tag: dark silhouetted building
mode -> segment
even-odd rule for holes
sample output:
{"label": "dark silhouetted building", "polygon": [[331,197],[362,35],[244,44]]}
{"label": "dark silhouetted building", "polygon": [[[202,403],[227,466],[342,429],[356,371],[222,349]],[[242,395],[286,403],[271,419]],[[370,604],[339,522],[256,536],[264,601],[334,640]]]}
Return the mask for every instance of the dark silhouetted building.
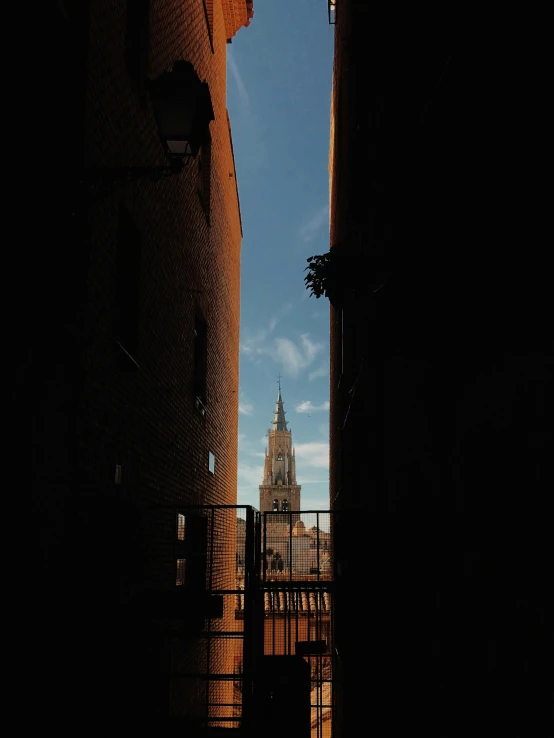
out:
{"label": "dark silhouetted building", "polygon": [[[331,155],[331,244],[340,278],[331,306],[330,469],[335,568],[334,628],[336,709],[333,738],[350,738],[364,733],[386,736],[553,735],[550,663],[552,636],[550,594],[552,539],[545,525],[553,489],[552,339],[552,291],[546,234],[551,231],[539,167],[545,144],[542,110],[544,91],[537,49],[521,51],[510,41],[526,34],[501,21],[490,34],[485,19],[456,17],[447,9],[379,9],[363,0],[336,2]],[[360,588],[364,586],[367,621],[359,628]]]}

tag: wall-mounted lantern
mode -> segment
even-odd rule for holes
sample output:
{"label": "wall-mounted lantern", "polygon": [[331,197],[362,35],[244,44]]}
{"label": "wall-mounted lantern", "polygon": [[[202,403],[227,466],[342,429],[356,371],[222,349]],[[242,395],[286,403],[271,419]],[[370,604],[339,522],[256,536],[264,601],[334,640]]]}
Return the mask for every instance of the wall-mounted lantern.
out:
{"label": "wall-mounted lantern", "polygon": [[120,184],[147,177],[153,181],[157,181],[164,177],[180,173],[185,165],[196,156],[206,137],[210,122],[215,119],[208,83],[201,81],[190,62],[179,60],[174,63],[170,72],[163,72],[157,79],[150,82],[149,90],[159,137],[169,161],[167,166],[155,166],[87,169],[83,174],[82,182],[90,192],[105,192]]}
{"label": "wall-mounted lantern", "polygon": [[163,72],[149,87],[160,139],[172,164],[182,165],[187,163],[190,158],[196,156],[205,139],[210,122],[215,119],[208,83],[200,81],[191,63],[186,61],[176,61],[173,65],[171,72]]}

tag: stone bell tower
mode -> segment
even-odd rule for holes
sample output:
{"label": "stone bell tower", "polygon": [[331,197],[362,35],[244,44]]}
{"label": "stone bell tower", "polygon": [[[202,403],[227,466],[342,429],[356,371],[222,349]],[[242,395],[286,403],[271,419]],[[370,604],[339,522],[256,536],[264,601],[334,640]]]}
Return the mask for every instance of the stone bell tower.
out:
{"label": "stone bell tower", "polygon": [[[281,393],[280,376],[279,378],[279,388],[272,425],[268,432],[268,444],[265,457],[263,481],[259,487],[260,493],[260,512],[283,512],[300,511],[300,492],[301,488],[296,482],[296,466],[295,453],[292,443],[292,435],[287,426]],[[292,525],[300,519],[300,515],[293,515],[291,521]]]}

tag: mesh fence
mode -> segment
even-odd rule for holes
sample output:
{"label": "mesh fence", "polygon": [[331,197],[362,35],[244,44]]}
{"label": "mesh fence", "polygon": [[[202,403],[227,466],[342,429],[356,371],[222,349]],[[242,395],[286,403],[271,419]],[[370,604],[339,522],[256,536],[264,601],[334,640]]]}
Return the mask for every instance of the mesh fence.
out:
{"label": "mesh fence", "polygon": [[[167,712],[182,724],[208,729],[239,728],[247,712],[255,708],[249,703],[255,682],[257,665],[262,657],[299,656],[309,665],[311,737],[330,738],[333,695],[332,686],[332,556],[329,512],[260,513],[249,507],[173,507],[155,508],[146,524],[151,534],[147,553],[149,582],[157,582],[155,616],[167,625],[162,668],[167,677]],[[158,610],[164,595],[167,599],[165,609]]]}

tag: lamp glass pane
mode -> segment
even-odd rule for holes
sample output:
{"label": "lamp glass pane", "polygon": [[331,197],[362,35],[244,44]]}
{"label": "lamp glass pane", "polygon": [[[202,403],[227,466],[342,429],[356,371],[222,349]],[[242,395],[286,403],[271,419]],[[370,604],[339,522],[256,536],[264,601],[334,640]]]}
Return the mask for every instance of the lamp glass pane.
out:
{"label": "lamp glass pane", "polygon": [[189,141],[181,140],[167,140],[167,146],[170,154],[177,156],[183,156],[192,154],[191,147]]}

